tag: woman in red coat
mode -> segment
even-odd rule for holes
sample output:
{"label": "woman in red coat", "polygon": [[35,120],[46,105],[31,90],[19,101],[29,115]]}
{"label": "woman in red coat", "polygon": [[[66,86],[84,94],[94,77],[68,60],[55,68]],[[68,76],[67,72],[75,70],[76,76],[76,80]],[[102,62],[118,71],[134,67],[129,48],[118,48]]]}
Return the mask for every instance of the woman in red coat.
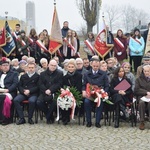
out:
{"label": "woman in red coat", "polygon": [[128,58],[127,57],[127,50],[126,52],[127,46],[127,39],[123,34],[123,32],[120,28],[117,32],[116,38],[114,38],[114,55],[118,60],[120,64],[122,64],[124,59]]}

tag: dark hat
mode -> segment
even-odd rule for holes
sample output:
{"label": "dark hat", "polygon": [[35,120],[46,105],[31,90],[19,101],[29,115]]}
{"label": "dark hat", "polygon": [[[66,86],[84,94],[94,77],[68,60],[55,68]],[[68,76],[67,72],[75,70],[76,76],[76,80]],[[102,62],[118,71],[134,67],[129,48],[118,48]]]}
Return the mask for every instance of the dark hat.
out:
{"label": "dark hat", "polygon": [[137,30],[139,32],[141,31],[137,28],[135,28],[134,30],[134,34]]}
{"label": "dark hat", "polygon": [[7,59],[6,57],[2,57],[1,62],[0,60],[0,65],[5,64],[3,63],[8,63],[9,64],[10,63]]}
{"label": "dark hat", "polygon": [[23,32],[25,35],[25,31],[23,30],[20,31],[21,35]]}

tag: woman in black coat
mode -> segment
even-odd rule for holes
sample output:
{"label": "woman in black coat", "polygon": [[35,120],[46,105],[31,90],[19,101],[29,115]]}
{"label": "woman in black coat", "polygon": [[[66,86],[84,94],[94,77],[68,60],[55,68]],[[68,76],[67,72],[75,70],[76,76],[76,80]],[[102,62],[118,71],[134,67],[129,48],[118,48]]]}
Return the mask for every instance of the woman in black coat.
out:
{"label": "woman in black coat", "polygon": [[[126,115],[125,106],[127,102],[130,102],[130,98],[132,94],[132,85],[131,81],[127,78],[126,78],[124,69],[122,67],[118,67],[115,71],[114,76],[111,81],[110,86],[110,92],[113,102],[115,105],[115,123],[114,127],[117,128],[119,127],[119,121],[120,109],[123,113],[123,116],[126,117]],[[114,89],[118,84],[124,80],[125,78],[130,85],[131,85],[126,91],[122,90],[116,90]]]}
{"label": "woman in black coat", "polygon": [[[67,74],[63,77],[63,86],[75,87],[81,94],[82,88],[82,75],[76,71],[76,64],[74,59],[70,59],[68,63],[67,70],[68,68],[68,70]],[[64,125],[67,125],[70,120],[70,113],[71,109],[67,110],[61,110],[62,116],[62,121]]]}

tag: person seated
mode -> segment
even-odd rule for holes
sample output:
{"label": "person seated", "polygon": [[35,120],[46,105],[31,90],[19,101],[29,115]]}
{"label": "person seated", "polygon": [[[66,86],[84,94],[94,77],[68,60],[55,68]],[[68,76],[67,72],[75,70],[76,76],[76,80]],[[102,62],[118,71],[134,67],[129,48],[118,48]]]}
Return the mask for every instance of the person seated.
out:
{"label": "person seated", "polygon": [[144,57],[143,55],[142,61],[142,65],[138,66],[137,71],[136,77],[139,77],[141,75],[143,68],[143,66],[148,65],[150,65],[150,56],[145,55]]}
{"label": "person seated", "polygon": [[25,60],[27,63],[28,56],[24,55],[23,55],[21,59],[21,60]]}
{"label": "person seated", "polygon": [[[106,72],[102,71],[98,68],[100,68],[100,63],[98,59],[93,59],[91,62],[91,68],[92,66],[91,70],[90,70],[84,75],[83,79],[82,94],[85,99],[84,102],[84,107],[86,115],[87,125],[85,126],[90,127],[92,126],[91,118],[92,106],[93,102],[94,103],[88,96],[87,89],[87,85],[90,84],[90,86],[95,86],[99,88],[101,88],[102,87],[105,92],[108,92],[109,90],[109,83],[108,78]],[[96,120],[95,125],[98,129],[99,128],[101,127],[100,123],[103,107],[103,101],[101,101],[100,106],[99,104],[96,108]]]}
{"label": "person seated", "polygon": [[108,71],[111,73],[109,74],[114,74],[114,72],[116,68],[114,59],[110,58],[106,59],[106,60]]}
{"label": "person seated", "polygon": [[143,65],[143,70],[140,76],[136,79],[135,84],[134,94],[137,96],[138,96],[139,103],[138,106],[140,118],[140,124],[139,128],[140,130],[144,130],[145,128],[145,113],[147,109],[148,111],[149,121],[150,119],[150,101],[148,102],[143,101],[142,98],[143,97],[147,98],[145,99],[150,99],[150,65],[145,65],[144,67]]}
{"label": "person seated", "polygon": [[48,65],[48,62],[46,58],[41,58],[40,63],[42,67],[43,68],[41,68],[36,72],[39,74],[47,69]]}
{"label": "person seated", "polygon": [[80,58],[76,58],[76,63],[77,73],[78,71],[81,75],[82,74],[83,77],[84,75],[87,71],[83,66],[83,60]]}
{"label": "person seated", "polygon": [[12,99],[16,96],[17,92],[18,78],[18,73],[14,71],[13,72],[11,68],[10,70],[10,62],[6,59],[8,58],[2,58],[2,60],[0,62],[1,66],[0,77],[0,123],[1,121],[2,125],[6,125],[12,122],[13,118],[13,112]]}
{"label": "person seated", "polygon": [[24,100],[28,100],[29,102],[28,119],[28,123],[30,124],[34,124],[34,123],[32,119],[35,107],[36,102],[38,95],[39,88],[38,87],[39,75],[35,72],[36,64],[31,62],[27,64],[28,70],[25,74],[21,76],[18,87],[19,93],[14,99],[13,102],[19,116],[19,121],[15,124],[20,125],[26,123],[23,112],[23,107],[22,109],[21,102]]}
{"label": "person seated", "polygon": [[130,73],[131,67],[131,66],[129,62],[124,62],[122,65],[123,68],[125,72],[128,79],[130,79],[130,80],[132,83],[132,91],[134,91],[135,83],[135,77],[131,71]]}
{"label": "person seated", "polygon": [[[126,119],[127,115],[125,110],[126,106],[127,101],[128,102],[131,102],[130,98],[133,93],[132,88],[132,84],[130,80],[126,77],[124,69],[121,67],[119,67],[115,70],[114,75],[114,76],[111,81],[110,86],[110,95],[112,96],[112,100],[115,105],[115,122],[114,127],[117,128],[119,127],[120,111],[122,111],[123,115],[123,119]],[[130,87],[126,90],[115,90],[115,87],[124,80],[125,78],[130,85]]]}
{"label": "person seated", "polygon": [[62,70],[63,72],[64,77],[67,73],[68,72],[67,68],[69,60],[70,59],[65,59],[63,63],[62,62],[63,68]]}
{"label": "person seated", "polygon": [[[70,59],[67,66],[68,70],[67,68],[68,72],[67,73],[63,78],[63,86],[69,86],[71,89],[71,87],[75,87],[81,94],[82,90],[82,73],[81,75],[78,71],[77,73],[76,66],[76,61],[74,59]],[[71,109],[67,110],[61,110],[62,114],[62,120],[64,125],[67,125],[70,120],[70,115]]]}
{"label": "person seated", "polygon": [[53,113],[56,107],[56,103],[54,99],[53,100],[54,96],[62,86],[63,79],[63,75],[62,71],[58,70],[57,67],[58,64],[57,63],[54,59],[50,60],[47,70],[42,72],[40,75],[39,83],[40,93],[40,94],[37,100],[37,105],[40,110],[44,112],[45,115],[47,120],[47,124],[53,123],[54,122],[54,118]]}
{"label": "person seated", "polygon": [[17,58],[13,58],[15,59],[12,59],[11,63],[13,71],[15,71],[20,72],[18,71],[19,67],[19,62]]}
{"label": "person seated", "polygon": [[86,70],[90,70],[91,69],[90,62],[88,58],[83,58],[83,66]]}

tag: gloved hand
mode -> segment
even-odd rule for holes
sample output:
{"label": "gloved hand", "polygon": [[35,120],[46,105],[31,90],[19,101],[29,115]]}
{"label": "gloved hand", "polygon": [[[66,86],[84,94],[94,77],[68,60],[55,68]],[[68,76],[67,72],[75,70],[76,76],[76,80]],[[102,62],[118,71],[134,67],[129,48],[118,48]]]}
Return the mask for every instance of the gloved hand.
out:
{"label": "gloved hand", "polygon": [[122,52],[117,52],[118,57],[119,56],[122,55]]}

